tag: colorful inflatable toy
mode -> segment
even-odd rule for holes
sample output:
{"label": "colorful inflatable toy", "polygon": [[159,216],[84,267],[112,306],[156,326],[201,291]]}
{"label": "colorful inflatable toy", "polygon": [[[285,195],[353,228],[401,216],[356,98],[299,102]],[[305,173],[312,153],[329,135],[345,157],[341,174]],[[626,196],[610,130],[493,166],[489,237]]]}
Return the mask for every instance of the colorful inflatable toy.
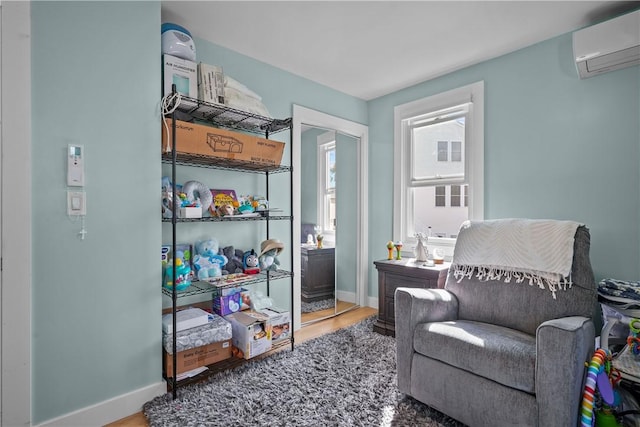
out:
{"label": "colorful inflatable toy", "polygon": [[594,354],[588,367],[586,383],[584,389],[580,416],[581,418],[581,427],[594,427],[594,411],[596,390],[598,390],[605,404],[609,405],[613,405],[615,401],[615,397],[612,385],[608,377],[608,372],[610,368],[611,352],[607,349],[599,348]]}

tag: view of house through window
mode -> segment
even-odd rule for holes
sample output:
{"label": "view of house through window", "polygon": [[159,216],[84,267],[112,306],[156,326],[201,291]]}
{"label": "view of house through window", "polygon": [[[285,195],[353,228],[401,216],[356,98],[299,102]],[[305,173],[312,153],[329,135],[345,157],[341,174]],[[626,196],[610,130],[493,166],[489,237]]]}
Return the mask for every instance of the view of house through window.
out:
{"label": "view of house through window", "polygon": [[473,84],[395,107],[395,147],[396,157],[394,163],[394,238],[415,244],[415,233],[431,233],[433,244],[449,246],[454,242],[462,223],[468,219],[483,219],[483,119],[483,82]]}
{"label": "view of house through window", "polygon": [[[432,236],[438,237],[455,238],[462,222],[468,219],[468,206],[462,199],[462,188],[468,188],[464,183],[465,169],[464,143],[465,139],[465,119],[468,109],[463,105],[440,111],[431,112],[425,117],[415,117],[407,123],[412,150],[411,161],[412,165],[411,170],[409,196],[412,200],[412,213],[415,232],[426,232],[430,228]],[[440,182],[460,182],[461,184],[440,185]]]}
{"label": "view of house through window", "polygon": [[330,234],[335,232],[336,218],[336,149],[335,138],[331,141],[319,145],[318,168],[320,175],[318,181],[319,185],[318,194],[321,195],[320,204],[321,215],[319,216],[320,224],[323,233]]}

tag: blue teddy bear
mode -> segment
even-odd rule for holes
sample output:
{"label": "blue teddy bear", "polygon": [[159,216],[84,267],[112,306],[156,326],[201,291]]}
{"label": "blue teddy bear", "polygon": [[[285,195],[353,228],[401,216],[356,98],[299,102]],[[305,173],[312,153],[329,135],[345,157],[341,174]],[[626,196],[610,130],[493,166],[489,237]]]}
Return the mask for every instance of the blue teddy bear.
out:
{"label": "blue teddy bear", "polygon": [[228,260],[224,255],[218,255],[219,247],[218,239],[212,238],[196,242],[195,246],[196,252],[193,262],[198,279],[203,280],[210,278],[220,277],[222,274],[222,267],[227,264]]}

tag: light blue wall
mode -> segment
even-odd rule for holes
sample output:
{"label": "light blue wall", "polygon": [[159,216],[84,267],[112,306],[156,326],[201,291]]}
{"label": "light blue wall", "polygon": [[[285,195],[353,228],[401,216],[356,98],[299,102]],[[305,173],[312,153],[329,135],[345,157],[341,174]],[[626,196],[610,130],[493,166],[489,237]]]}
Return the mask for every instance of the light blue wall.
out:
{"label": "light blue wall", "polygon": [[[158,106],[161,95],[160,2],[48,2],[32,2],[32,171],[33,177],[32,366],[33,423],[40,423],[161,381],[160,325],[161,307],[159,249],[167,227],[159,222],[159,184],[166,167],[160,164],[160,120]],[[225,71],[263,96],[264,102],[275,117],[291,117],[293,103],[359,122],[366,122],[367,103],[196,38],[198,59],[209,64],[223,64]],[[70,221],[66,214],[66,146],[71,143],[84,145],[86,153],[87,237],[83,242],[76,237],[81,223]],[[257,176],[244,177],[183,170],[178,178],[213,179],[212,188],[231,188],[251,192],[259,185]],[[257,238],[264,230],[232,225],[222,231],[210,232],[231,245]],[[288,210],[288,183],[285,176],[281,191],[274,186],[274,200]],[[272,235],[288,235],[288,223],[273,227]],[[207,233],[189,228],[183,230],[186,240]],[[276,139],[288,140],[287,132],[276,134]],[[287,147],[284,164],[288,164],[289,152]]]}
{"label": "light blue wall", "polygon": [[[32,7],[32,176],[33,183],[32,264],[32,409],[34,424],[161,381],[160,337],[159,247],[161,243],[158,202],[160,121],[157,107],[160,94],[160,4],[155,2],[33,2]],[[83,144],[85,149],[86,196],[87,204],[86,228],[88,233],[84,242],[77,237],[81,224],[68,218],[66,212],[66,149],[68,144]]]}
{"label": "light blue wall", "polygon": [[[636,66],[584,80],[578,78],[572,58],[571,34],[566,34],[507,55],[476,65],[369,102],[370,168],[370,210],[376,214],[370,216],[370,252],[372,260],[385,257],[385,243],[392,237],[393,151],[393,110],[394,106],[481,80],[485,81],[485,218],[518,217],[567,219],[584,222],[591,231],[591,259],[597,281],[605,276],[637,281],[639,275],[640,244],[638,227],[640,216],[639,179],[640,115],[640,67]],[[371,268],[370,295],[377,295],[375,269]]]}

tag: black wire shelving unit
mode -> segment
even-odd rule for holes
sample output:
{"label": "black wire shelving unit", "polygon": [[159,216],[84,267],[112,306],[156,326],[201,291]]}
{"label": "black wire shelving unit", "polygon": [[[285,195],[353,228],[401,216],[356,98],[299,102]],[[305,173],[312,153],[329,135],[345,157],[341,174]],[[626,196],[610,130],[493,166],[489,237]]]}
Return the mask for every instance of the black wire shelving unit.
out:
{"label": "black wire shelving unit", "polygon": [[[171,151],[162,151],[161,162],[171,165],[173,191],[176,195],[176,166],[199,167],[247,173],[265,174],[266,197],[269,201],[269,176],[278,173],[289,173],[291,210],[293,207],[293,181],[292,166],[266,164],[176,151],[176,120],[193,119],[221,128],[263,135],[267,139],[274,133],[288,130],[291,144],[293,140],[292,118],[276,119],[261,116],[219,104],[208,103],[192,98],[182,96],[178,105],[173,105],[173,112],[167,116],[172,119],[171,130]],[[291,334],[289,340],[283,340],[276,344],[271,351],[257,357],[264,357],[289,345],[294,349],[293,278],[293,272],[279,270],[263,272],[252,277],[227,283],[223,280],[193,281],[189,287],[182,291],[177,291],[175,287],[171,289],[162,288],[163,294],[172,298],[173,332],[173,370],[171,378],[166,378],[174,400],[177,396],[178,387],[198,381],[220,371],[241,365],[246,360],[233,357],[210,366],[206,373],[181,381],[177,381],[177,358],[176,307],[179,299],[202,294],[211,293],[216,290],[266,283],[268,296],[270,292],[270,281],[290,278],[290,294]],[[172,218],[163,218],[162,222],[170,222],[172,226],[172,250],[174,266],[176,261],[177,225],[183,223],[233,222],[242,221],[266,221],[266,239],[270,238],[269,221],[290,220],[290,235],[293,242],[293,216],[275,212],[263,211],[254,216],[237,215],[224,217],[178,218],[174,214]],[[292,149],[290,153],[289,165],[293,164]],[[293,254],[290,250],[290,263],[293,267]],[[173,284],[177,280],[174,271]]]}

